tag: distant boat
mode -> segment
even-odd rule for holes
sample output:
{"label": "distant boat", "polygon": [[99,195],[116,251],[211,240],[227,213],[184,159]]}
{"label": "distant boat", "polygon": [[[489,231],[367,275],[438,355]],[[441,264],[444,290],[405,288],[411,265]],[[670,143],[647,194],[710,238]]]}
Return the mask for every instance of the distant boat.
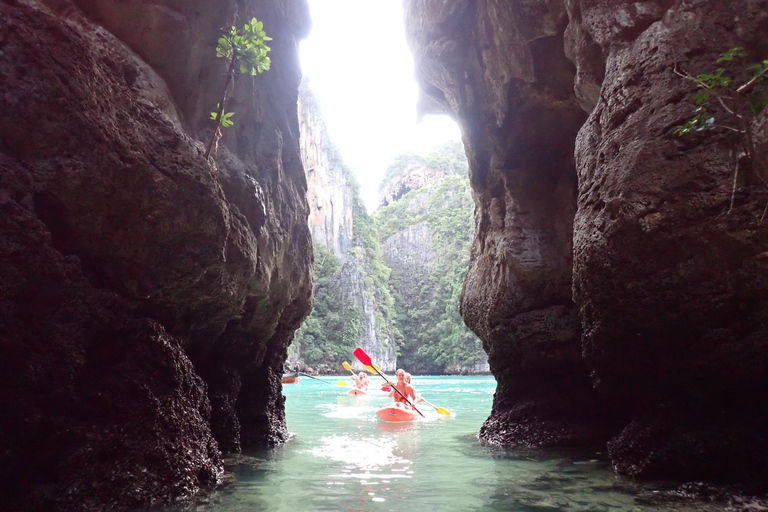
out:
{"label": "distant boat", "polygon": [[287,373],[283,375],[281,380],[282,384],[291,384],[298,383],[299,381],[299,375],[296,373]]}

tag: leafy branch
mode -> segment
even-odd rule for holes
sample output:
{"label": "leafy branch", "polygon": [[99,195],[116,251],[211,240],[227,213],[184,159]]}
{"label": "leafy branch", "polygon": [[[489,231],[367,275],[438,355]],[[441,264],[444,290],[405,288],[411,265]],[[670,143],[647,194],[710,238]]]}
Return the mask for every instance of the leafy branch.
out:
{"label": "leafy branch", "polygon": [[229,64],[223,89],[221,99],[217,105],[217,110],[211,113],[210,119],[216,121],[216,125],[205,154],[205,159],[209,157],[214,145],[221,138],[221,127],[227,128],[235,124],[231,119],[235,112],[226,112],[225,107],[231,85],[239,75],[247,74],[253,76],[269,70],[271,61],[267,54],[271,49],[264,42],[272,40],[263,30],[263,23],[252,17],[250,22],[245,24],[242,31],[233,26],[218,39],[216,50],[217,57],[227,59]]}
{"label": "leafy branch", "polygon": [[768,60],[750,64],[744,62],[748,55],[744,47],[734,47],[721,54],[715,63],[722,65],[709,73],[702,73],[695,77],[674,67],[674,72],[679,76],[694,83],[698,89],[694,101],[696,107],[691,118],[676,130],[676,134],[681,136],[720,128],[737,134],[742,151],[737,157],[729,210],[729,215],[734,207],[736,192],[742,167],[753,171],[765,183],[756,168],[758,163],[752,131],[752,122],[768,105],[768,81]]}

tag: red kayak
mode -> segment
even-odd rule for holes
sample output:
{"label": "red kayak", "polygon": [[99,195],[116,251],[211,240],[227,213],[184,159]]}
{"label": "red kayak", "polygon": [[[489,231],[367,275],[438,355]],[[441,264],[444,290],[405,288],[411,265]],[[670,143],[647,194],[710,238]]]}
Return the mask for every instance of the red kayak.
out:
{"label": "red kayak", "polygon": [[363,389],[354,388],[349,390],[348,394],[353,395],[367,395],[368,393],[367,391]]}
{"label": "red kayak", "polygon": [[390,405],[378,409],[376,413],[380,420],[388,422],[409,422],[418,419],[419,415],[415,410],[396,405]]}

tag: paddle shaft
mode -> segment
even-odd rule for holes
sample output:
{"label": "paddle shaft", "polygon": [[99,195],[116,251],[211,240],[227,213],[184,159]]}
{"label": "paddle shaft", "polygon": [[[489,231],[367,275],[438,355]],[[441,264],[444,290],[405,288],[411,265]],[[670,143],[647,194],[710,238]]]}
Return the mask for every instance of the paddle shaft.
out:
{"label": "paddle shaft", "polygon": [[406,396],[397,388],[395,384],[390,382],[388,378],[376,368],[374,367],[377,373],[388,383],[392,384],[392,388],[421,416],[424,417],[424,416]]}
{"label": "paddle shaft", "polygon": [[334,385],[336,385],[336,383],[324,380],[299,371],[298,374],[326,383]]}
{"label": "paddle shaft", "polygon": [[422,401],[427,404],[434,408],[436,411],[438,408],[438,407],[433,405],[433,404],[428,401],[422,397]]}
{"label": "paddle shaft", "polygon": [[[438,413],[445,415],[449,415],[450,413],[451,412],[446,409],[437,407],[422,397],[422,401],[427,404],[434,408]],[[446,412],[442,412],[441,409],[444,411]]]}

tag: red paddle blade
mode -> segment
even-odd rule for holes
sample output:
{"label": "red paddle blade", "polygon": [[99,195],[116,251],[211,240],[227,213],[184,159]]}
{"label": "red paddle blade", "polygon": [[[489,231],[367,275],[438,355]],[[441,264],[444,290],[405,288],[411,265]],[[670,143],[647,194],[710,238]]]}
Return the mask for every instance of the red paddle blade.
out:
{"label": "red paddle blade", "polygon": [[362,348],[359,347],[354,350],[353,354],[363,365],[372,366],[372,362],[370,357],[364,352]]}

